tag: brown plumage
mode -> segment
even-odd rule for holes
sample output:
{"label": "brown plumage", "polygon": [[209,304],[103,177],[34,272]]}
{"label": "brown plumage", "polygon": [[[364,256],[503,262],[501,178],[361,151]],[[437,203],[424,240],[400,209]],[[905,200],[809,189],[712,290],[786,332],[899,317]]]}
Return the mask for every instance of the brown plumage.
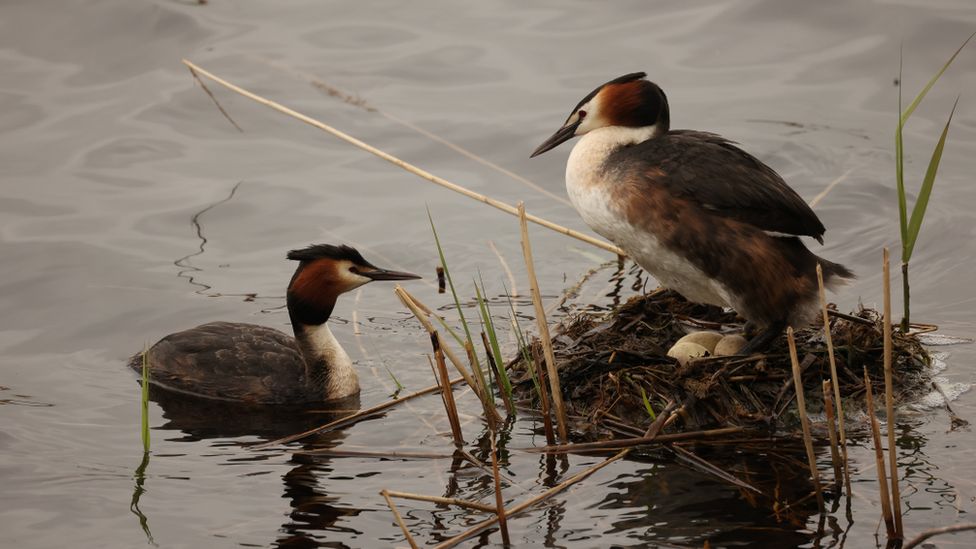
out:
{"label": "brown plumage", "polygon": [[815,311],[817,291],[816,264],[821,263],[828,286],[854,276],[847,268],[813,255],[798,237],[806,235],[822,243],[825,228],[811,208],[775,171],[728,140],[712,133],[670,129],[670,113],[665,93],[641,73],[634,73],[610,81],[587,95],[570,114],[565,123],[531,155],[541,154],[576,136],[583,136],[571,153],[567,168],[567,189],[575,207],[593,229],[625,250],[638,264],[668,286],[692,300],[733,307],[747,319],[766,328],[765,333],[751,341],[746,351],[759,350],[788,325],[803,325]]}

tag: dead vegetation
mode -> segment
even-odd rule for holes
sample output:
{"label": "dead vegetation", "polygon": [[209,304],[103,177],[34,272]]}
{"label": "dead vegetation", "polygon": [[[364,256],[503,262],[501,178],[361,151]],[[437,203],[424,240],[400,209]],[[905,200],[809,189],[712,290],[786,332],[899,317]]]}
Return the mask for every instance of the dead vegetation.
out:
{"label": "dead vegetation", "polygon": [[[694,431],[735,426],[781,435],[799,432],[786,338],[779,338],[763,355],[702,358],[682,366],[666,354],[671,345],[688,332],[700,330],[733,331],[742,327],[735,314],[716,307],[691,303],[672,291],[662,290],[633,298],[614,312],[603,315],[584,313],[558,327],[552,340],[568,414],[577,418],[573,426],[577,434],[595,440],[619,435],[627,426],[641,432],[654,414],[671,401],[685,402],[684,409],[670,431]],[[840,389],[845,401],[863,402],[865,387],[861,371],[866,368],[875,393],[884,393],[883,326],[880,313],[863,307],[850,316],[831,311],[831,325]],[[914,335],[896,331],[893,335],[893,371],[896,403],[929,390],[928,355]],[[795,332],[804,388],[811,413],[823,412],[823,381],[831,377],[823,326],[816,325]],[[523,401],[535,398],[523,359],[512,364],[518,392]],[[526,356],[542,356],[541,352],[530,352]],[[540,346],[539,340],[533,341],[533,349]]]}

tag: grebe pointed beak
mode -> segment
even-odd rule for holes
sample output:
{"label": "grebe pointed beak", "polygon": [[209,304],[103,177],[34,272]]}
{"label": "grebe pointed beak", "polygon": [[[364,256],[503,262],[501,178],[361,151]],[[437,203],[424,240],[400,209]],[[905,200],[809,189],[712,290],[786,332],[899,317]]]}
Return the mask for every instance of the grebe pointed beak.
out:
{"label": "grebe pointed beak", "polygon": [[371,279],[375,281],[387,281],[402,280],[421,279],[422,277],[418,275],[406,272],[394,271],[378,268],[357,270],[357,274]]}
{"label": "grebe pointed beak", "polygon": [[538,147],[529,157],[532,158],[548,151],[554,148],[575,136],[575,133],[582,120],[578,120],[575,122],[564,126],[558,130]]}

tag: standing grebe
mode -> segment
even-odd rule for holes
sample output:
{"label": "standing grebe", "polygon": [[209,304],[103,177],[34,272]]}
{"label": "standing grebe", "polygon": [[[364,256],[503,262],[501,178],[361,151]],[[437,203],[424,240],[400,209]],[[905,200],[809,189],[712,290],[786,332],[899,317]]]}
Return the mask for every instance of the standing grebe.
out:
{"label": "standing grebe", "polygon": [[[339,399],[356,395],[359,391],[358,377],[351,360],[335,338],[326,323],[332,312],[338,296],[374,280],[404,280],[421,278],[414,274],[380,269],[365,260],[358,251],[348,246],[314,245],[303,249],[290,251],[286,257],[300,262],[288,286],[286,302],[295,338],[268,327],[245,323],[213,322],[166,336],[148,350],[148,365],[151,383],[165,389],[204,398],[260,404],[298,405]],[[138,371],[142,369],[143,353],[139,353],[130,359],[130,366]]]}
{"label": "standing grebe", "polygon": [[670,130],[669,106],[663,90],[641,72],[624,75],[595,89],[578,103],[562,127],[532,153],[533,158],[576,136],[582,136],[571,152],[566,169],[567,194],[585,222],[597,233],[615,243],[662,284],[692,301],[734,308],[741,316],[765,329],[744,347],[743,355],[765,348],[788,326],[806,325],[816,313],[818,289],[815,271],[820,262],[826,285],[854,277],[849,269],[813,255],[797,237],[809,235],[821,243],[825,228],[811,208],[772,169],[731,142],[715,134],[688,130]]}

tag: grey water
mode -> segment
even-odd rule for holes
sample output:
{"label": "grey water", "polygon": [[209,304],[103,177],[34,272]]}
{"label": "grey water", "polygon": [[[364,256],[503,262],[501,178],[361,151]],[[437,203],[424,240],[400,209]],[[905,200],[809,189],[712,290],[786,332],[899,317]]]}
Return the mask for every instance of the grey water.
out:
{"label": "grey water", "polygon": [[[437,397],[416,400],[377,418],[294,445],[255,451],[245,446],[323,423],[340,411],[257,413],[157,399],[150,403],[152,453],[144,462],[139,433],[140,391],[126,358],[168,333],[211,320],[250,321],[289,331],[283,296],[293,265],[283,258],[287,250],[318,242],[353,244],[377,264],[425,275],[409,291],[450,316],[450,295],[436,293],[437,257],[425,208],[432,212],[460,292],[469,304],[479,271],[502,316],[505,288],[515,286],[521,316],[533,318],[515,218],[432,185],[327,135],[210,83],[210,89],[243,132],[228,123],[179,60],[186,58],[240,85],[310,115],[449,180],[577,230],[589,232],[562,196],[567,145],[530,161],[528,155],[593,87],[620,74],[644,69],[670,98],[673,126],[722,133],[773,167],[808,201],[836,183],[814,208],[828,228],[821,255],[853,268],[860,278],[831,298],[844,310],[881,303],[881,247],[900,257],[893,146],[900,47],[904,47],[904,90],[911,97],[976,27],[976,5],[969,0],[812,2],[768,0],[717,2],[422,2],[94,1],[56,2],[7,0],[0,5],[0,450],[0,544],[4,547],[406,547],[379,490],[388,489],[491,501],[492,489],[481,469],[449,460],[385,460],[292,454],[299,447],[444,452],[451,447],[448,424]],[[850,522],[842,509],[820,520],[814,510],[783,519],[728,484],[655,456],[622,460],[508,524],[516,547],[859,547],[875,546],[880,509],[872,449],[861,440],[850,449],[856,473]],[[976,50],[969,46],[930,94],[906,129],[907,176],[911,201],[956,95],[961,95],[936,186],[912,263],[913,316],[953,337],[976,338],[976,206]],[[911,535],[927,528],[971,521],[976,494],[973,434],[953,429],[938,402],[904,415],[898,428],[905,529]],[[375,283],[343,297],[332,328],[359,366],[363,407],[387,400],[398,379],[408,393],[431,385],[428,339],[385,284]],[[548,230],[531,229],[541,289],[548,303],[612,255]],[[602,458],[579,456],[548,462],[512,450],[505,455],[506,500],[518,501]],[[422,546],[448,538],[484,517],[474,512],[401,501],[405,521]],[[654,282],[627,270],[621,279],[610,266],[591,277],[562,313],[617,304]],[[974,419],[973,345],[950,345],[941,378],[958,416]],[[536,191],[395,121],[406,120],[540,185],[558,198]],[[537,423],[522,416],[506,431],[512,449],[541,443]],[[483,458],[486,440],[476,411],[463,415],[470,450]],[[932,539],[934,547],[971,547],[976,533]],[[468,547],[502,546],[497,530],[464,543]],[[380,112],[332,97],[321,83],[343,90]],[[459,395],[464,410],[476,410],[470,395]],[[510,354],[513,334],[501,334]]]}

